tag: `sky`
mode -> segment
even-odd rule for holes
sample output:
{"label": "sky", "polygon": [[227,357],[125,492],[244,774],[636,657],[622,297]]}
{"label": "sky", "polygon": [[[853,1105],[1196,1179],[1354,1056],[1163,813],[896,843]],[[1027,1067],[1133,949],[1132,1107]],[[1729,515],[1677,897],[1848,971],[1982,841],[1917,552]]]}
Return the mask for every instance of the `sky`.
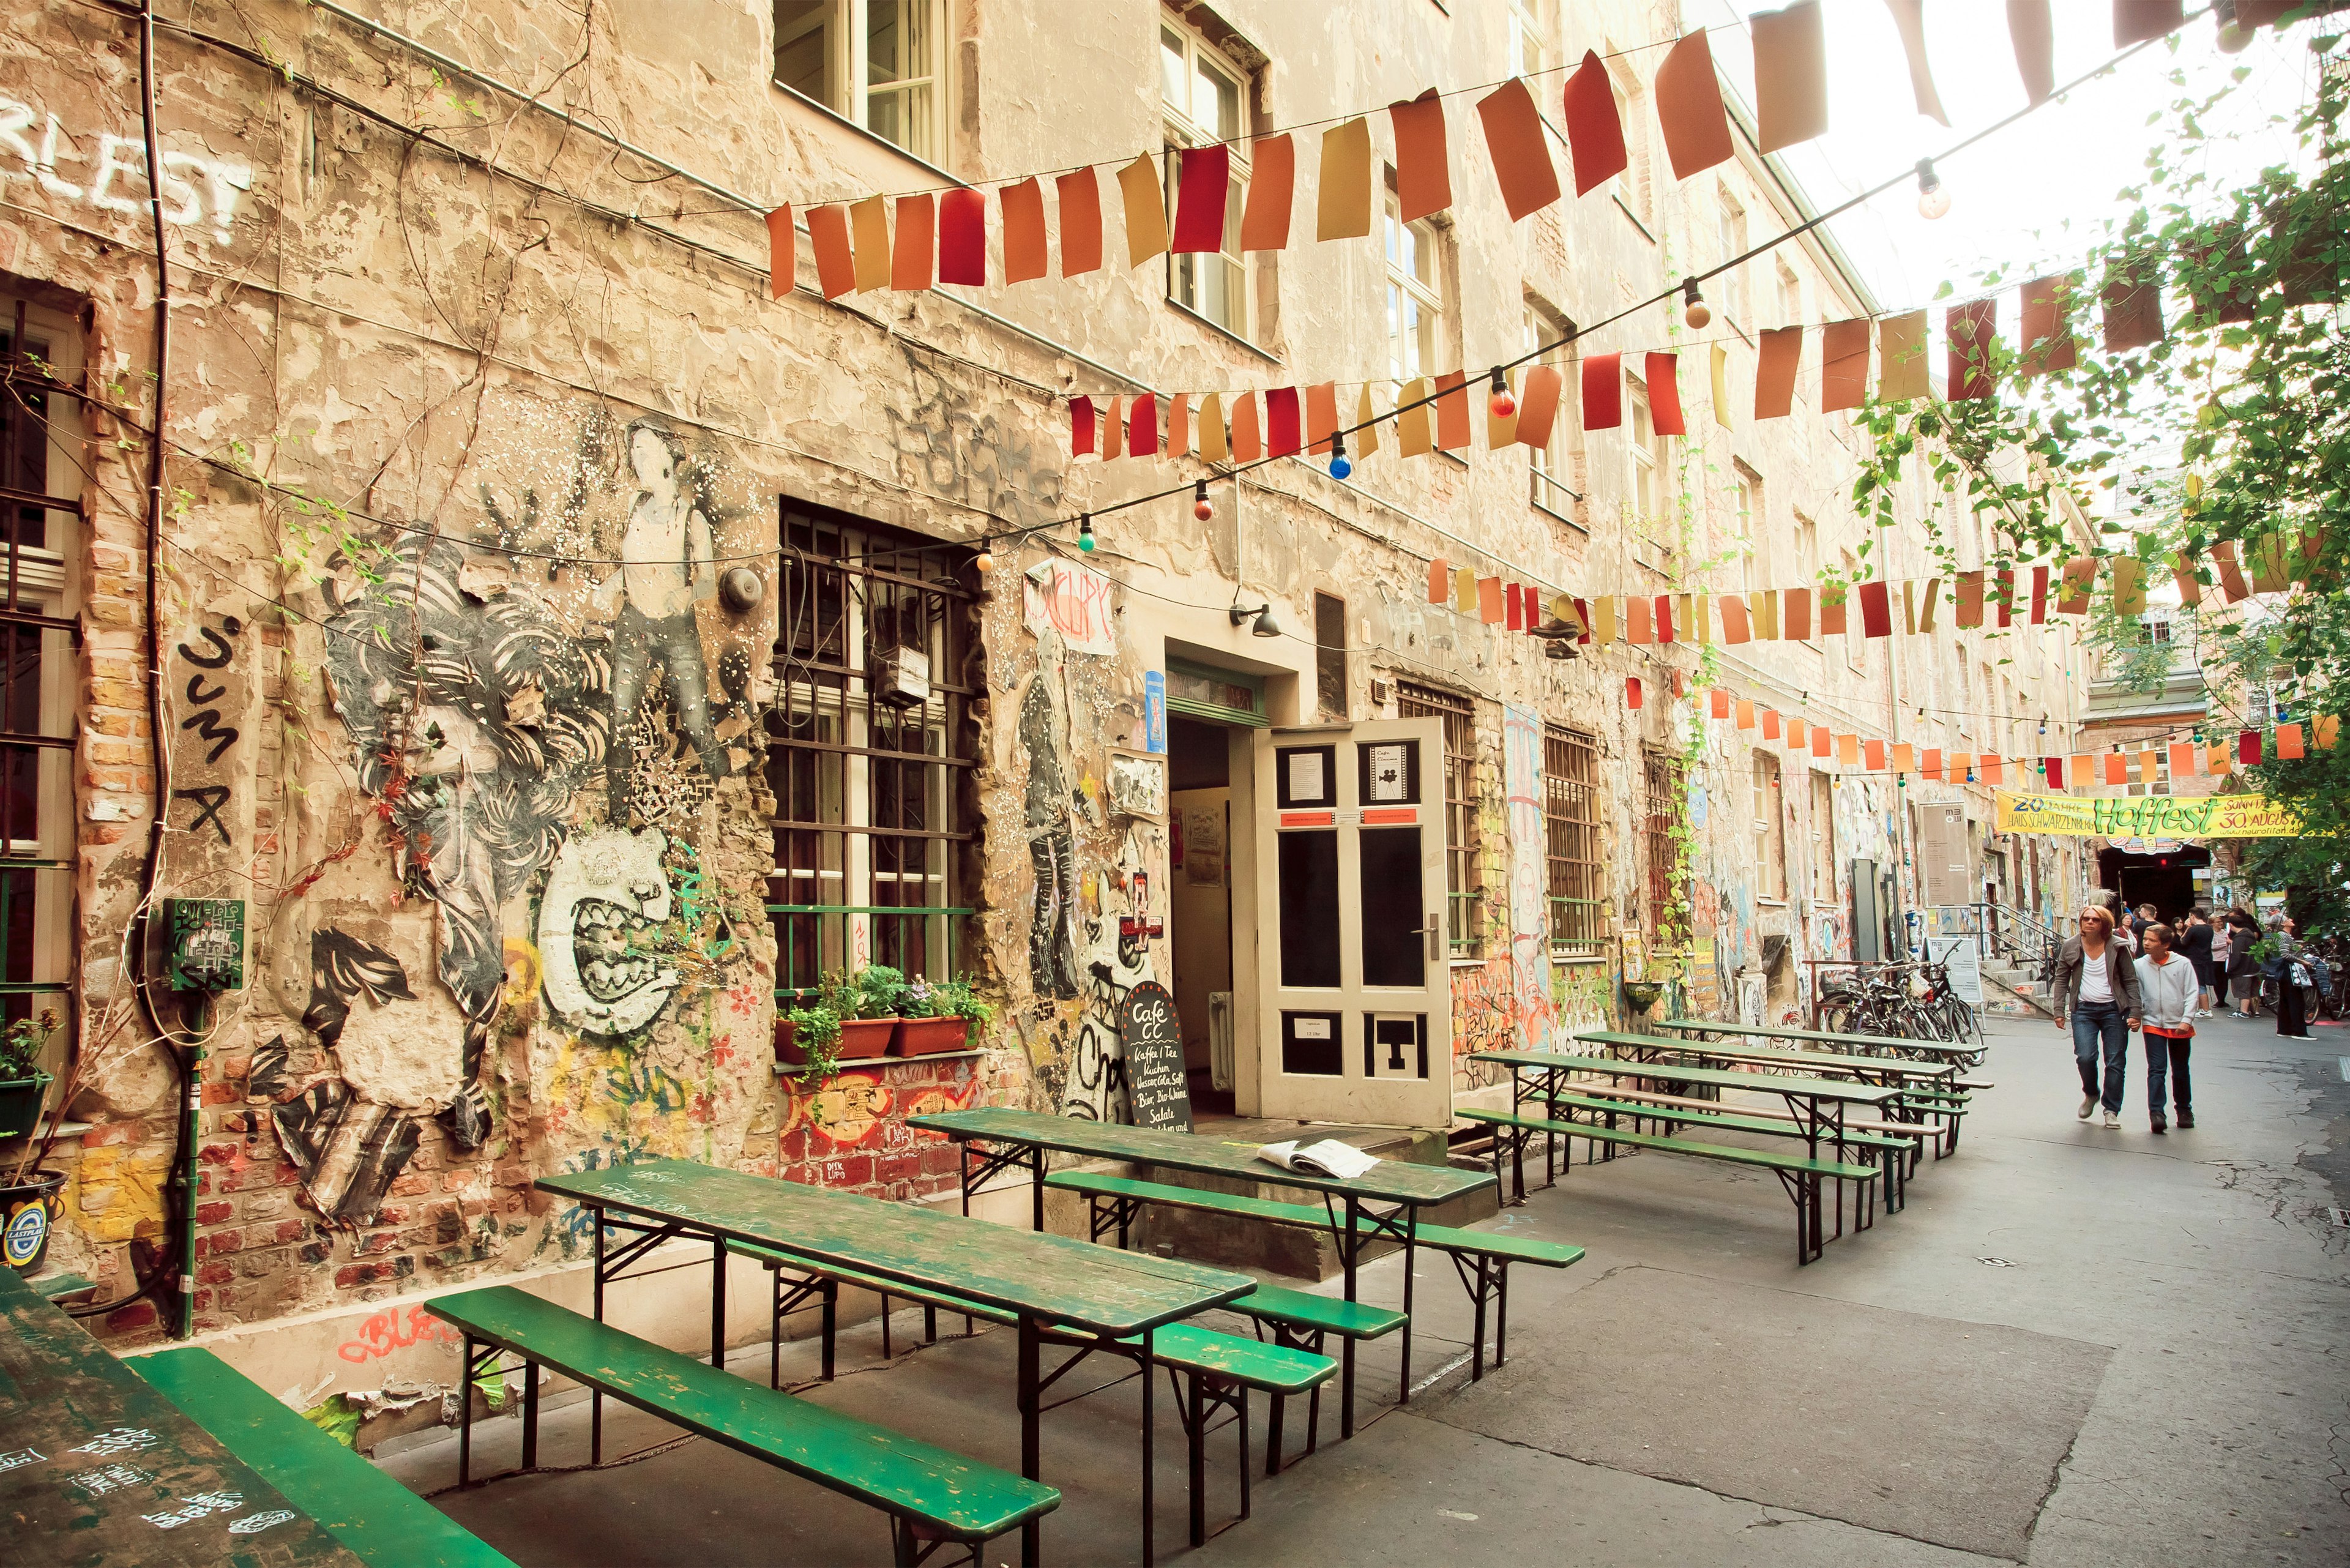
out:
{"label": "sky", "polygon": [[[1937,167],[1953,200],[1950,213],[1937,222],[1920,217],[1912,180],[1829,225],[1886,309],[1929,304],[1945,280],[1960,291],[1994,265],[2017,278],[2032,262],[2075,259],[2097,235],[2099,220],[2128,211],[2116,193],[2140,180],[2158,130],[2146,121],[2180,94],[2166,78],[2181,68],[2199,97],[2219,89],[2239,66],[2251,74],[2205,125],[2214,134],[2199,154],[2230,179],[2293,157],[2293,137],[2268,121],[2298,109],[2317,67],[2308,43],[2322,24],[2262,30],[2249,48],[2231,57],[2217,49],[2213,22],[2195,19],[2172,41],[2150,46],[2111,74],[2078,88]],[[1781,154],[1817,207],[1828,207],[2025,106],[2002,6],[1994,0],[1928,0],[1927,52],[1950,128],[1917,113],[1898,35],[1885,0],[1824,0],[1830,88],[1830,132]],[[2060,86],[2113,58],[2112,10],[2102,0],[2056,0],[2054,10],[2055,79]],[[1715,61],[1752,103],[1752,60],[1739,0],[1691,0],[1687,20],[1737,31],[1713,33]]]}

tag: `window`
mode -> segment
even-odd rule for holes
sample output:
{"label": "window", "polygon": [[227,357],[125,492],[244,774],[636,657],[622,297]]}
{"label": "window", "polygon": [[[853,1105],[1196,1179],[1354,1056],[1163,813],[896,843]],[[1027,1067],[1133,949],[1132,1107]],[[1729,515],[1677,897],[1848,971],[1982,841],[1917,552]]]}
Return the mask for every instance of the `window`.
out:
{"label": "window", "polygon": [[1169,209],[1174,212],[1180,182],[1180,160],[1172,154],[1175,149],[1222,141],[1231,145],[1232,159],[1222,247],[1218,255],[1192,253],[1169,255],[1169,296],[1238,336],[1249,335],[1248,265],[1239,237],[1248,173],[1243,120],[1246,106],[1248,76],[1187,26],[1162,21],[1160,64],[1166,141],[1170,152],[1165,163]]}
{"label": "window", "polygon": [[1800,585],[1808,586],[1815,583],[1819,569],[1818,535],[1815,521],[1798,511],[1794,517],[1794,576]]}
{"label": "window", "polygon": [[1627,379],[1627,394],[1625,493],[1629,519],[1648,524],[1659,520],[1658,456],[1646,389]]}
{"label": "window", "polygon": [[[1956,705],[1959,711],[1956,716],[1957,727],[1961,733],[1970,735],[1979,732],[1969,669],[1961,659],[1957,665],[1958,686]],[[1995,695],[1987,689],[1983,694],[1986,705],[1992,701]]]}
{"label": "window", "polygon": [[75,845],[74,716],[80,677],[78,659],[79,472],[74,456],[82,446],[78,402],[47,393],[42,365],[66,385],[80,384],[84,360],[78,329],[68,317],[0,296],[0,361],[9,383],[0,393],[0,483],[7,488],[0,514],[0,1023],[12,1023],[51,1010],[60,1020],[41,1066],[57,1074],[72,1038],[73,887]]}
{"label": "window", "polygon": [[1739,528],[1746,551],[1743,583],[1749,592],[1773,587],[1767,545],[1763,483],[1760,476],[1742,463],[1736,464],[1736,491],[1739,511]]}
{"label": "window", "polygon": [[[1745,254],[1749,246],[1747,217],[1744,209],[1724,190],[1720,192],[1717,218],[1718,244],[1723,264]],[[1721,306],[1735,327],[1751,323],[1745,287],[1744,265],[1733,266],[1721,276]]]}
{"label": "window", "polygon": [[1832,907],[1836,903],[1835,863],[1835,834],[1832,780],[1827,774],[1816,770],[1810,772],[1812,841],[1812,897],[1815,904]]}
{"label": "window", "polygon": [[1391,189],[1386,195],[1384,227],[1387,275],[1387,322],[1390,378],[1400,382],[1436,373],[1441,305],[1437,230],[1428,220],[1402,223],[1399,197]]}
{"label": "window", "polygon": [[960,682],[976,636],[972,595],[960,581],[968,553],[943,553],[934,542],[786,502],[783,514],[775,698],[767,722],[768,776],[777,803],[768,910],[776,933],[778,995],[807,992],[826,971],[879,963],[934,980],[953,974],[971,909],[962,902],[979,843],[972,781],[977,735],[968,711],[974,691]]}
{"label": "window", "polygon": [[[1578,481],[1568,449],[1570,428],[1579,429],[1579,399],[1571,345],[1543,351],[1539,363],[1558,367],[1566,377],[1566,389],[1546,447],[1530,450],[1529,501],[1561,517],[1575,518],[1575,504],[1580,499],[1571,486]],[[1524,350],[1531,353],[1571,338],[1573,327],[1529,306],[1524,314]]]}
{"label": "window", "polygon": [[1349,714],[1349,700],[1345,601],[1337,597],[1318,592],[1315,594],[1316,691],[1318,705],[1324,713],[1344,719]]}
{"label": "window", "polygon": [[1859,576],[1856,559],[1851,551],[1840,551],[1840,566],[1846,607],[1847,631],[1843,645],[1848,668],[1856,673],[1863,669],[1865,644],[1858,591]]}
{"label": "window", "polygon": [[1804,321],[1802,289],[1799,278],[1793,269],[1783,259],[1775,264],[1779,326],[1801,326]]}
{"label": "window", "polygon": [[852,120],[917,157],[937,163],[945,159],[942,82],[945,23],[944,0],[775,0],[775,81]]}
{"label": "window", "polygon": [[1645,755],[1645,815],[1643,835],[1648,886],[1648,904],[1651,939],[1659,950],[1664,950],[1672,904],[1687,901],[1675,896],[1686,890],[1686,876],[1679,889],[1675,888],[1673,874],[1678,861],[1674,827],[1679,819],[1682,764],[1678,759],[1652,751]]}
{"label": "window", "polygon": [[1649,126],[1651,121],[1645,88],[1627,71],[1619,77],[1618,85],[1627,110],[1623,124],[1627,165],[1622,176],[1626,203],[1637,221],[1646,229],[1654,224],[1653,192],[1654,183]]}
{"label": "window", "polygon": [[1510,74],[1519,77],[1532,77],[1545,70],[1551,63],[1550,40],[1554,35],[1555,0],[1510,0],[1509,50]]}
{"label": "window", "polygon": [[1544,778],[1550,942],[1555,957],[1594,956],[1602,950],[1605,886],[1602,873],[1596,740],[1589,733],[1549,725],[1544,732]]}
{"label": "window", "polygon": [[1398,714],[1399,718],[1440,717],[1443,731],[1448,909],[1447,930],[1451,956],[1457,958],[1475,958],[1481,951],[1481,933],[1477,928],[1477,896],[1475,819],[1478,805],[1473,711],[1469,699],[1447,691],[1405,682],[1398,682]]}
{"label": "window", "polygon": [[1752,795],[1753,830],[1757,868],[1756,890],[1760,898],[1783,900],[1787,895],[1781,766],[1776,757],[1758,749],[1752,757]]}

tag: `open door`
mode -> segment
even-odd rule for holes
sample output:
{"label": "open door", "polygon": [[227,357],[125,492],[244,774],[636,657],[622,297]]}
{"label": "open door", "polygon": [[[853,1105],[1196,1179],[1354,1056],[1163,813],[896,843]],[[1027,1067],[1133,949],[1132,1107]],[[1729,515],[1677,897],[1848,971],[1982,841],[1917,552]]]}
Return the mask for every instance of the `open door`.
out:
{"label": "open door", "polygon": [[1424,718],[1260,732],[1253,736],[1257,908],[1270,913],[1256,936],[1261,1115],[1329,1122],[1442,1128],[1451,1120],[1451,998],[1444,915],[1446,891],[1440,720]]}

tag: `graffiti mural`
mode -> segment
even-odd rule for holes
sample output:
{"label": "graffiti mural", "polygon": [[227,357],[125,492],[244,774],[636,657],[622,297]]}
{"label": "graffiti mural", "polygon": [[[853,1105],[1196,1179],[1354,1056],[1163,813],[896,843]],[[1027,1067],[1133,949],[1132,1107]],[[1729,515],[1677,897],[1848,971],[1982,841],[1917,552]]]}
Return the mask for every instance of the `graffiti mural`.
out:
{"label": "graffiti mural", "polygon": [[374,1221],[387,1191],[415,1154],[421,1138],[418,1115],[379,1096],[363,1096],[343,1070],[346,1037],[356,1057],[363,1043],[403,1035],[425,1015],[402,964],[393,953],[340,929],[320,929],[312,934],[312,989],[302,1023],[327,1053],[336,1070],[286,1095],[287,1050],[282,1036],[256,1054],[248,1094],[284,1096],[270,1113],[281,1147],[300,1176],[306,1194],[319,1215],[329,1223],[358,1226]]}
{"label": "graffiti mural", "polygon": [[548,1006],[563,1021],[592,1035],[613,1036],[632,1033],[653,1022],[680,983],[680,971],[652,940],[671,918],[674,900],[663,863],[669,842],[661,831],[606,828],[573,836],[557,854],[540,906],[536,940]]}
{"label": "graffiti mural", "polygon": [[1048,666],[1033,677],[1020,703],[1017,738],[1029,761],[1024,817],[1035,877],[1029,944],[1030,983],[1039,996],[1068,1001],[1081,994],[1074,930],[1079,915],[1075,836],[1064,710],[1056,693],[1055,670]]}
{"label": "graffiti mural", "polygon": [[1506,705],[1503,710],[1505,806],[1508,826],[1508,895],[1511,968],[1516,1003],[1517,1050],[1548,1049],[1553,1024],[1546,912],[1546,871],[1542,765],[1543,731],[1539,714]]}

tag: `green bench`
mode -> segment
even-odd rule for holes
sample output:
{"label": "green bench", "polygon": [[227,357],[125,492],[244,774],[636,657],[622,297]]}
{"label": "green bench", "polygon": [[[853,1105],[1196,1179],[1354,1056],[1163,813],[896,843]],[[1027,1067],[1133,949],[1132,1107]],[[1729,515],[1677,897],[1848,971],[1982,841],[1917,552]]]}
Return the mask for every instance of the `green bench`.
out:
{"label": "green bench", "polygon": [[394,1568],[515,1568],[508,1559],[467,1532],[414,1493],[203,1348],[186,1346],[125,1359],[128,1365],[169,1401],[368,1564]]}
{"label": "green bench", "polygon": [[[1472,1381],[1481,1380],[1484,1366],[1484,1332],[1489,1303],[1495,1309],[1495,1366],[1505,1360],[1507,1272],[1513,1262],[1556,1269],[1570,1266],[1584,1257],[1582,1247],[1503,1233],[1420,1224],[1413,1231],[1414,1242],[1446,1254],[1471,1300],[1474,1316]],[[1328,1231],[1332,1214],[1325,1208],[1082,1171],[1062,1171],[1046,1177],[1046,1186],[1086,1195],[1091,1207],[1091,1232],[1096,1241],[1115,1231],[1123,1249],[1137,1210],[1147,1204],[1223,1213]],[[1391,1240],[1392,1232],[1367,1220],[1358,1222],[1357,1235]],[[1255,1315],[1262,1310],[1251,1307],[1260,1291],[1232,1303],[1229,1309]],[[1318,1406],[1309,1410],[1308,1452],[1318,1436]],[[1277,1435],[1280,1410],[1276,1405],[1273,1422]],[[1398,1324],[1388,1323],[1378,1332],[1384,1334]]]}
{"label": "green bench", "polygon": [[[1241,1519],[1251,1515],[1249,1391],[1263,1392],[1272,1402],[1271,1453],[1278,1455],[1279,1412],[1285,1398],[1307,1394],[1318,1404],[1321,1386],[1336,1374],[1338,1364],[1315,1351],[1221,1334],[1189,1322],[1162,1325],[1152,1335],[1152,1360],[1168,1373],[1186,1432],[1192,1544],[1205,1542],[1205,1441],[1213,1412],[1228,1411],[1239,1432]],[[771,1333],[771,1386],[779,1379],[783,1319],[818,1303],[823,1311],[823,1377],[833,1377],[837,1285],[846,1283],[880,1296],[884,1357],[890,1356],[889,1301],[899,1298],[924,1307],[927,1337],[935,1338],[935,1314],[941,1311],[1003,1326],[1016,1326],[1018,1314],[984,1303],[830,1265],[822,1267],[780,1250],[735,1241],[728,1249],[767,1268],[775,1280]],[[1048,1385],[1100,1345],[1096,1340],[1053,1334],[1046,1331],[1047,1342],[1080,1345],[1082,1352],[1045,1380]],[[1118,1342],[1139,1358],[1139,1340]],[[804,1276],[788,1286],[783,1278],[787,1269]]]}
{"label": "green bench", "polygon": [[[1804,1139],[1804,1132],[1790,1113],[1760,1114],[1744,1106],[1724,1110],[1718,1102],[1700,1109],[1648,1096],[1637,1100],[1607,1095],[1565,1092],[1544,1097],[1552,1106],[1566,1106],[1594,1115],[1633,1118],[1632,1130],[1640,1131],[1642,1121],[1783,1138]],[[1911,1137],[1846,1128],[1842,1132],[1842,1145],[1875,1155],[1886,1187],[1885,1199],[1887,1213],[1902,1208],[1903,1166],[1918,1146]],[[1837,1235],[1842,1235],[1842,1183],[1838,1183]],[[1861,1218],[1856,1202],[1856,1229],[1867,1229],[1869,1221]],[[1870,1189],[1863,1187],[1860,1196],[1865,1199]]]}
{"label": "green bench", "polygon": [[1497,1179],[1504,1143],[1512,1147],[1523,1181],[1523,1152],[1526,1137],[1537,1133],[1565,1137],[1569,1168],[1574,1137],[1586,1139],[1586,1165],[1599,1146],[1607,1146],[1610,1158],[1617,1147],[1659,1150],[1771,1170],[1780,1179],[1797,1210],[1799,1262],[1809,1263],[1823,1253],[1825,1241],[1820,1214],[1819,1183],[1827,1179],[1861,1183],[1876,1180],[1878,1168],[1772,1151],[1703,1143],[1581,1122],[1463,1107],[1454,1113],[1461,1117],[1496,1128],[1492,1156]]}
{"label": "green bench", "polygon": [[[426,1310],[463,1333],[467,1385],[489,1370],[502,1351],[525,1362],[522,1469],[537,1465],[538,1368],[541,1365],[648,1413],[889,1513],[897,1564],[910,1568],[944,1540],[966,1544],[975,1568],[986,1542],[1054,1510],[1061,1495],[1052,1488],[729,1374],[699,1358],[671,1351],[509,1286],[494,1286],[432,1299]],[[460,1485],[470,1484],[472,1408],[467,1399],[460,1432]]]}

